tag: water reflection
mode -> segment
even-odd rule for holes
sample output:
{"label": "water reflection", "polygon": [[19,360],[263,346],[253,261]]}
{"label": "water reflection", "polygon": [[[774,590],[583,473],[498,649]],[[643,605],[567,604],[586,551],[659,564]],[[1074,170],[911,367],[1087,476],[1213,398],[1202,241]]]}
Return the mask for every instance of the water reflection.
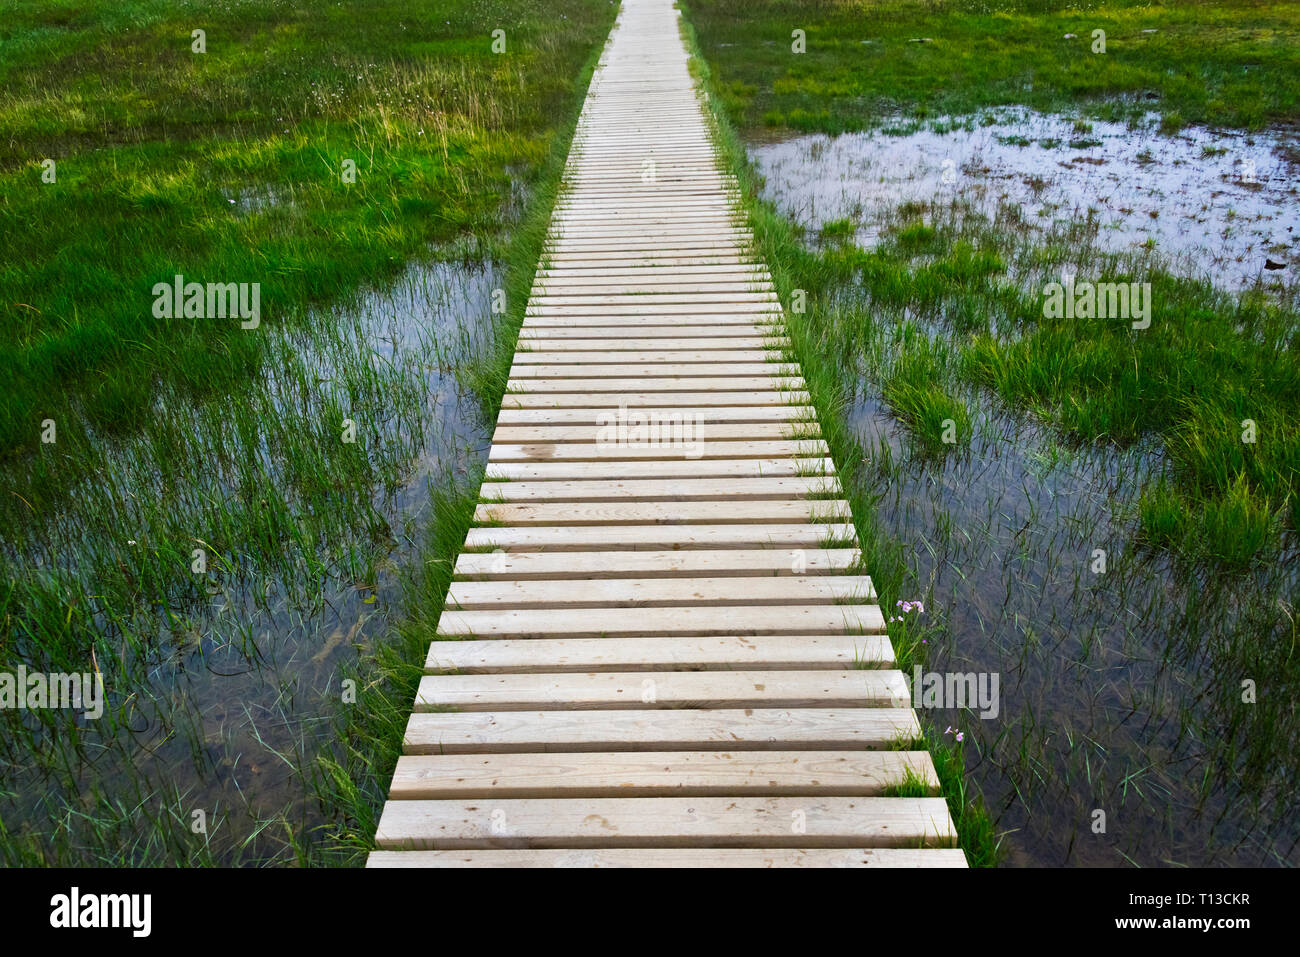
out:
{"label": "water reflection", "polygon": [[[1138,128],[1101,121],[1080,122],[1023,109],[1007,109],[988,116],[989,126],[978,118],[931,127],[837,136],[807,135],[751,147],[750,156],[768,182],[767,190],[785,212],[814,230],[844,218],[852,220],[856,242],[869,248],[878,242],[898,204],[962,202],[992,219],[1002,206],[1018,206],[1028,226],[1045,232],[1068,221],[1087,221],[1096,229],[1101,248],[1114,252],[1152,252],[1177,274],[1211,278],[1226,289],[1242,288],[1261,276],[1293,275],[1300,266],[1300,136],[1292,132],[1229,133],[1189,127],[1172,136],[1159,133],[1155,116]],[[1267,269],[1270,262],[1285,269]]]}
{"label": "water reflection", "polygon": [[[23,655],[31,667],[84,656],[92,646],[107,687],[109,714],[76,730],[60,716],[8,716],[0,813],[17,846],[31,833],[41,853],[73,862],[262,862],[292,859],[285,828],[309,835],[320,814],[298,770],[315,751],[340,706],[340,665],[377,640],[400,614],[400,571],[421,556],[430,520],[430,484],[467,479],[485,459],[491,432],[475,398],[455,375],[492,337],[491,292],[503,283],[492,264],[439,262],[413,265],[389,288],[364,292],[349,307],[313,315],[287,329],[265,325],[273,337],[239,399],[193,404],[167,393],[137,437],[95,445],[96,463],[56,518],[5,549],[4,572],[25,587],[12,612],[42,622],[41,601],[67,602],[70,632],[58,643],[36,640]],[[206,570],[187,575],[195,543],[203,549]],[[339,429],[347,418],[356,423],[356,441],[348,444]],[[58,567],[59,581],[37,581],[39,571]],[[201,812],[206,833],[194,831],[195,812]]]}

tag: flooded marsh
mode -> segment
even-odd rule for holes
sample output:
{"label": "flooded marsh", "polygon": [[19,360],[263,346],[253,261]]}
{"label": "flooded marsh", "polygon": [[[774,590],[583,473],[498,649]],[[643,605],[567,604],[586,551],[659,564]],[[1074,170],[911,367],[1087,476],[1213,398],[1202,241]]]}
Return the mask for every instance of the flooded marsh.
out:
{"label": "flooded marsh", "polygon": [[[876,567],[888,590],[925,607],[890,629],[931,672],[998,676],[1001,709],[982,720],[973,708],[924,712],[940,740],[960,734],[967,774],[1000,834],[1002,864],[1124,866],[1296,864],[1300,853],[1293,740],[1299,728],[1293,610],[1299,577],[1288,464],[1271,473],[1237,472],[1210,452],[1194,463],[1179,443],[1210,428],[1210,415],[1190,416],[1176,382],[1196,362],[1223,363],[1226,335],[1246,336],[1229,352],[1273,381],[1270,396],[1249,393],[1261,419],[1294,409],[1289,373],[1279,371],[1299,325],[1291,280],[1272,281],[1259,267],[1262,257],[1281,257],[1293,269],[1294,140],[1282,132],[1255,137],[1252,157],[1266,184],[1257,190],[1233,181],[1222,154],[1200,158],[1213,134],[1194,130],[1164,148],[1170,179],[1098,175],[1160,134],[1131,134],[1102,165],[1068,163],[1084,146],[1006,144],[1009,128],[957,121],[934,130],[757,140],[748,147],[767,209],[791,226],[769,228],[765,254],[785,264],[788,287],[808,289],[809,312],[791,317],[812,375],[838,396],[848,445],[861,459],[845,464],[854,497],[874,512]],[[1062,334],[1059,354],[1040,345],[1059,325],[1043,313],[1043,285],[1061,273],[1151,280],[1157,306],[1150,331],[1111,320],[1079,319]],[[1233,550],[1242,522],[1211,523],[1239,506],[1233,481],[1217,489],[1196,470],[1213,462],[1268,511],[1264,543]],[[1081,355],[1090,341],[1129,364],[1128,382],[1094,399],[1104,363],[1076,380],[1060,356]],[[1170,317],[1200,310],[1211,350],[1179,357],[1162,338],[1188,335]],[[1171,488],[1187,538],[1154,535],[1151,502]],[[1209,229],[1244,197],[1253,228]],[[1032,385],[1033,365],[1013,366],[1018,350],[1053,367],[1056,380]],[[1220,370],[1200,379],[1204,403],[1233,381]],[[1046,135],[1068,121],[1041,117],[1009,127]],[[1127,388],[1143,412],[1132,416],[1120,403]],[[1046,182],[1024,185],[1035,165]]]}
{"label": "flooded marsh", "polygon": [[1161,131],[1156,115],[1133,125],[1038,114],[1021,107],[961,120],[923,124],[902,122],[875,133],[797,136],[756,146],[751,156],[783,209],[810,230],[843,231],[851,222],[854,242],[870,249],[878,243],[900,204],[960,201],[990,219],[1009,206],[1018,209],[1020,223],[1040,236],[1063,224],[1083,223],[1094,232],[1100,249],[1161,263],[1178,275],[1205,279],[1235,291],[1261,281],[1291,279],[1300,267],[1300,135],[1290,132],[1233,133],[1187,127],[1172,135]]}
{"label": "flooded marsh", "polygon": [[491,431],[478,399],[458,376],[490,349],[497,327],[490,296],[503,280],[492,264],[434,262],[411,266],[397,283],[289,329],[278,329],[238,402],[188,403],[184,394],[165,394],[139,437],[94,440],[77,452],[98,462],[90,477],[72,488],[53,521],[27,521],[25,535],[5,546],[6,636],[31,670],[79,670],[92,659],[105,685],[106,713],[96,722],[65,713],[5,712],[3,820],[11,862],[188,863],[287,862],[317,853],[324,821],[310,781],[312,761],[333,747],[329,740],[348,700],[344,667],[385,639],[406,613],[403,579],[426,559],[434,493],[461,484],[475,489]]}

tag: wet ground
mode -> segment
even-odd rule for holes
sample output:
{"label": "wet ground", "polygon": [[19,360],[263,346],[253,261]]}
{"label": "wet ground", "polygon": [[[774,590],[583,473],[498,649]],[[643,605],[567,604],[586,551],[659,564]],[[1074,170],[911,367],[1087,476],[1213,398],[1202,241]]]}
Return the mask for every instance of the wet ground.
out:
{"label": "wet ground", "polygon": [[[243,556],[214,548],[203,600],[134,611],[127,622],[111,620],[121,609],[106,602],[100,621],[106,635],[121,635],[122,660],[107,668],[109,717],[49,742],[60,758],[9,752],[0,771],[0,816],[9,832],[46,831],[51,819],[71,820],[82,863],[116,851],[124,861],[244,863],[293,860],[286,827],[309,840],[320,813],[301,772],[327,737],[341,706],[341,666],[379,639],[403,613],[401,581],[427,550],[431,483],[459,482],[486,459],[491,428],[455,373],[486,344],[491,292],[502,283],[491,264],[414,264],[388,289],[363,293],[352,306],[279,331],[258,378],[247,384],[248,407],[226,424],[209,409],[168,409],[177,441],[197,467],[177,495],[178,476],[158,476],[154,489],[145,484],[155,433],[107,451],[105,475],[132,492],[111,499],[116,516],[95,515],[92,504],[70,507],[47,533],[70,553],[59,558],[85,576],[103,562],[129,561],[132,550],[163,547],[163,529],[202,529],[195,539],[218,535],[250,493],[250,474],[267,491],[260,507],[286,510],[302,541],[250,544]],[[301,485],[331,474],[331,453],[306,461],[318,422],[338,420],[341,410],[356,416],[370,478],[350,486],[337,476],[341,521],[317,513],[322,496],[309,496]],[[206,835],[191,832],[195,811],[204,812]],[[135,641],[152,626],[154,641]],[[67,761],[66,776],[51,769]],[[93,595],[99,582],[81,583]],[[33,565],[34,544],[23,560]]]}
{"label": "wet ground", "polygon": [[[750,156],[768,182],[768,192],[789,215],[813,229],[848,217],[856,226],[856,242],[869,248],[877,242],[890,214],[899,204],[962,201],[991,218],[1001,205],[1020,205],[1024,219],[1044,230],[1072,219],[1096,222],[1103,248],[1116,252],[1154,253],[1181,275],[1210,278],[1223,288],[1242,288],[1261,276],[1293,276],[1300,267],[1300,132],[1227,133],[1189,127],[1169,136],[1159,131],[1157,117],[1133,129],[1119,123],[1080,121],[1010,108],[976,118],[917,128],[897,124],[890,130],[838,136],[806,135],[751,146]],[[1265,269],[1269,261],[1285,269]]]}
{"label": "wet ground", "polygon": [[[865,486],[889,535],[901,544],[923,595],[927,622],[943,622],[939,636],[928,641],[925,670],[998,674],[1001,708],[996,717],[981,719],[971,712],[931,711],[933,724],[965,733],[968,774],[983,795],[1003,837],[1005,866],[1259,865],[1300,862],[1294,748],[1295,716],[1284,706],[1280,721],[1241,702],[1240,679],[1259,672],[1268,657],[1256,624],[1260,611],[1245,596],[1271,590],[1268,581],[1216,581],[1213,574],[1175,567],[1168,558],[1134,543],[1128,504],[1156,463],[1150,451],[1069,449],[1041,428],[981,409],[970,449],[939,460],[911,456],[911,442],[866,380],[850,418],[869,458]],[[1294,584],[1294,571],[1270,570],[1251,574]],[[1270,695],[1294,695],[1271,674]],[[1098,809],[1105,813],[1105,833],[1093,832]]]}
{"label": "wet ground", "polygon": [[[861,491],[906,559],[913,585],[932,627],[923,650],[926,670],[998,674],[1001,700],[998,716],[982,719],[968,711],[931,711],[936,730],[963,733],[969,780],[986,799],[1009,866],[1160,866],[1300,864],[1300,799],[1293,786],[1300,768],[1293,742],[1300,729],[1294,668],[1283,668],[1294,640],[1287,597],[1300,583],[1291,545],[1276,563],[1233,574],[1185,564],[1135,541],[1138,490],[1163,468],[1158,447],[1071,446],[1030,417],[1011,413],[974,388],[960,394],[976,425],[969,445],[937,457],[918,445],[880,397],[885,372],[868,352],[848,387],[854,397],[848,420],[866,454]],[[1033,220],[1099,217],[1103,242],[1116,252],[1154,244],[1153,262],[1172,256],[1171,271],[1208,274],[1229,288],[1251,282],[1267,257],[1295,269],[1300,202],[1295,190],[1295,139],[1287,133],[1229,136],[1189,130],[1172,137],[1095,123],[1085,132],[1068,120],[1019,113],[1015,122],[889,135],[808,136],[751,145],[749,154],[767,178],[764,197],[812,232],[846,218],[856,242],[873,247],[905,202],[930,207],[945,191],[991,218],[1002,203],[1025,203]],[[873,319],[886,356],[903,345],[889,337],[908,324],[931,338],[951,335],[943,322],[870,301],[870,290],[844,289]],[[1254,704],[1243,701],[1243,680],[1269,688]],[[1240,173],[1249,162],[1259,183],[1242,182]]]}

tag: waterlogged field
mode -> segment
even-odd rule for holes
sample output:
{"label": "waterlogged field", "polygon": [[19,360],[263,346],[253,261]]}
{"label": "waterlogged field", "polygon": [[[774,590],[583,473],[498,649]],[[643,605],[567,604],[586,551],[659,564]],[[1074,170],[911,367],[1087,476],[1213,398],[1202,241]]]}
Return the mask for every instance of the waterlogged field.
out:
{"label": "waterlogged field", "polygon": [[[855,505],[867,559],[883,598],[915,601],[890,624],[891,639],[929,673],[998,676],[1000,708],[927,709],[931,741],[956,743],[973,799],[991,820],[1003,864],[1166,865],[1300,864],[1295,747],[1300,660],[1294,653],[1300,514],[1300,301],[1297,297],[1298,7],[1286,3],[791,3],[694,0],[687,7],[726,137],[751,194],[750,216],[787,308],[791,335]],[[1105,51],[1091,52],[1093,30],[1105,30]]]}
{"label": "waterlogged field", "polygon": [[[609,1],[418,4],[250,3],[11,3],[0,26],[0,337],[0,672],[84,676],[104,693],[95,709],[57,708],[21,692],[0,711],[0,851],[6,864],[148,864],[356,862],[368,846],[453,557],[464,538],[533,265],[590,67],[615,14]],[[249,306],[212,312],[211,283]]]}

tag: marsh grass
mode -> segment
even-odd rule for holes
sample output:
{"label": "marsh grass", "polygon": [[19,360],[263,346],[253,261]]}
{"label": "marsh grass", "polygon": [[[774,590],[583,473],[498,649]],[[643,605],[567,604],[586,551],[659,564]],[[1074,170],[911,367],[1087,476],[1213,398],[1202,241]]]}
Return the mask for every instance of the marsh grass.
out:
{"label": "marsh grass", "polygon": [[[1080,105],[1090,118],[1129,120],[1152,108],[1163,113],[1162,130],[1172,134],[1189,122],[1256,130],[1270,123],[1294,121],[1300,108],[1300,72],[1297,58],[1300,6],[1290,0],[1267,2],[1105,0],[1087,5],[1056,0],[845,0],[810,4],[793,0],[690,0],[688,12],[712,69],[720,103],[734,126],[745,132],[774,127],[835,134],[894,124],[893,134],[908,131],[893,118],[901,113],[915,123],[1016,103],[1047,111]],[[806,31],[806,53],[792,54],[792,30]],[[1090,52],[1095,28],[1106,31],[1105,54]]]}
{"label": "marsh grass", "polygon": [[[559,8],[549,0],[480,3],[461,0],[421,9],[382,0],[345,0],[324,10],[263,0],[185,8],[149,0],[95,0],[70,18],[61,6],[24,0],[7,8],[0,45],[0,366],[0,455],[29,455],[38,446],[41,421],[52,417],[67,438],[79,432],[130,433],[151,413],[159,386],[169,384],[209,397],[234,390],[258,361],[264,337],[222,320],[158,319],[152,315],[152,285],[179,273],[199,282],[260,282],[264,323],[291,323],[311,306],[396,275],[406,260],[464,237],[492,235],[519,200],[549,148],[554,122],[569,101],[583,59],[608,26],[613,7],[605,0],[585,0]],[[47,506],[44,485],[19,490],[38,512]],[[207,53],[191,53],[190,31],[201,24],[207,35]],[[506,53],[492,54],[490,33],[506,30]],[[55,183],[40,179],[46,158],[57,162]],[[343,180],[343,160],[356,163],[355,183]]]}
{"label": "marsh grass", "polygon": [[[821,351],[854,358],[833,363],[852,381],[869,374],[921,453],[943,455],[961,449],[984,424],[973,410],[991,394],[1001,407],[1047,420],[1077,447],[1102,442],[1119,447],[1157,447],[1168,464],[1168,494],[1179,496],[1184,512],[1228,512],[1243,519],[1240,543],[1216,543],[1214,528],[1234,536],[1232,522],[1187,524],[1187,535],[1156,534],[1151,538],[1188,554],[1236,567],[1267,559],[1294,536],[1300,463],[1300,366],[1293,349],[1300,330],[1300,302],[1295,285],[1231,294],[1203,281],[1174,276],[1145,250],[1123,255],[1099,249],[1097,227],[1066,222],[1035,238],[1020,232],[1011,209],[990,219],[964,204],[935,202],[896,209],[879,245],[869,250],[848,244],[814,245],[797,226],[786,227],[761,210],[755,220],[771,242],[780,242],[791,272],[816,308],[817,325],[795,334]],[[1135,329],[1127,319],[1045,318],[1043,287],[1064,273],[1120,282],[1150,282],[1153,306],[1150,328]],[[943,442],[945,422],[956,442]]]}

